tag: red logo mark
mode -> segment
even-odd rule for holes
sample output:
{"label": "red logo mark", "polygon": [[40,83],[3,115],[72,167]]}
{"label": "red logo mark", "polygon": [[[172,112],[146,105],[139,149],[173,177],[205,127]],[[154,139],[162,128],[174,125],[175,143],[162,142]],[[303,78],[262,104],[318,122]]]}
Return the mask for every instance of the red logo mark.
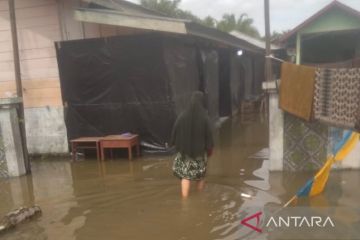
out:
{"label": "red logo mark", "polygon": [[[259,227],[260,219],[261,214],[262,216],[262,212],[259,212],[255,214],[242,220],[241,223],[242,224],[260,233],[262,233],[262,231]],[[257,222],[256,221],[256,226],[249,224],[248,221],[253,220],[251,219],[256,218]]]}

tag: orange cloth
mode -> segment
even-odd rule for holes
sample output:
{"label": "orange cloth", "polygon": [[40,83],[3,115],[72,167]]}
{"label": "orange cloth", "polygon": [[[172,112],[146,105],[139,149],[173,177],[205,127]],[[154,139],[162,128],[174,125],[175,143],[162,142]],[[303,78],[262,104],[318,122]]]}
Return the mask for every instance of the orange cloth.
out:
{"label": "orange cloth", "polygon": [[297,65],[289,63],[283,63],[281,71],[280,94],[280,108],[296,116],[308,121],[311,119],[313,102],[314,96],[315,76],[316,68],[312,67]]}

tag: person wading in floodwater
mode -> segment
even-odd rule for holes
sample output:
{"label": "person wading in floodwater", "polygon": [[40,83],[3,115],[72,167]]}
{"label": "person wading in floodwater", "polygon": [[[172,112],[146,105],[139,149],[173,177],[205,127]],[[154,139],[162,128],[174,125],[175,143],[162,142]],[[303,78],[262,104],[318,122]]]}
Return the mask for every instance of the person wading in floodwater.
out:
{"label": "person wading in floodwater", "polygon": [[207,112],[204,107],[204,96],[202,92],[197,91],[192,94],[190,102],[184,112],[180,114],[176,121],[172,132],[171,145],[175,147],[178,152],[174,161],[173,168],[173,172],[175,176],[181,179],[181,191],[184,198],[188,197],[190,189],[191,181],[197,181],[197,186],[198,190],[203,190],[205,183],[204,179],[206,172],[207,162],[207,158],[211,156],[212,154],[214,143],[209,118]]}

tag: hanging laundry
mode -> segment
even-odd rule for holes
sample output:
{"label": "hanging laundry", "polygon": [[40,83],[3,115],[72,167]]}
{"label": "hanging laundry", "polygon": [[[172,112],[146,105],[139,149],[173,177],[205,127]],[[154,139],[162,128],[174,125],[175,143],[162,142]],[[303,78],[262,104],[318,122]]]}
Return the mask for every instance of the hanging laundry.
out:
{"label": "hanging laundry", "polygon": [[312,109],[314,96],[314,92],[315,76],[316,68],[312,67],[297,65],[289,63],[283,63],[281,71],[280,96],[280,108],[283,110],[308,121],[311,119]]}
{"label": "hanging laundry", "polygon": [[354,129],[358,116],[358,112],[360,101],[360,68],[340,69],[334,69],[327,68],[323,69],[319,69],[316,73],[314,105],[314,118],[327,124],[333,125],[338,127]]}

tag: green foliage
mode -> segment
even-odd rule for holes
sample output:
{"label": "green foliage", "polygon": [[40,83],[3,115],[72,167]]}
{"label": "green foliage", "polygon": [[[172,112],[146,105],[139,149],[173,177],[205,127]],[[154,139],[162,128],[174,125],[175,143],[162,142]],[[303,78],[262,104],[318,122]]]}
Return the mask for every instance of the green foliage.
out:
{"label": "green foliage", "polygon": [[147,8],[164,14],[169,17],[175,17],[175,18],[191,20],[197,22],[201,22],[201,19],[194,15],[189,11],[185,11],[179,8],[179,3],[180,5],[181,0],[141,0],[141,5]]}
{"label": "green foliage", "polygon": [[217,23],[216,19],[212,18],[214,17],[208,16],[206,18],[202,20],[202,24],[208,27],[216,28],[217,24]]}
{"label": "green foliage", "polygon": [[141,5],[149,9],[151,9],[165,14],[172,17],[176,17],[177,15],[178,7],[181,0],[141,0]]}
{"label": "green foliage", "polygon": [[181,9],[179,9],[177,14],[178,18],[183,19],[191,20],[195,22],[201,23],[203,21],[200,18],[194,15],[189,11],[179,10]]}
{"label": "green foliage", "polygon": [[236,29],[237,26],[237,22],[236,18],[234,14],[224,14],[221,21],[219,23],[218,21],[217,28],[220,30],[226,32],[230,32]]}
{"label": "green foliage", "polygon": [[278,31],[273,31],[273,33],[271,35],[271,42],[276,43],[278,43],[281,38],[286,34],[291,31],[289,30],[284,30],[286,31],[276,32]]}
{"label": "green foliage", "polygon": [[224,14],[221,20],[219,21],[212,17],[208,15],[205,19],[201,19],[193,14],[189,11],[185,11],[179,8],[179,4],[181,3],[181,0],[141,0],[141,5],[145,7],[162,13],[169,17],[171,17],[190,20],[204,25],[204,26],[216,28],[222,31],[226,32],[230,32],[235,30],[256,38],[261,38],[260,34],[256,28],[253,24],[255,21],[246,14],[241,14],[238,18],[233,14]]}
{"label": "green foliage", "polygon": [[218,29],[226,32],[237,31],[244,33],[248,35],[256,38],[260,38],[260,35],[258,31],[255,26],[253,26],[254,21],[253,19],[248,17],[248,15],[244,13],[245,14],[241,14],[238,19],[234,14],[224,14],[217,26]]}

